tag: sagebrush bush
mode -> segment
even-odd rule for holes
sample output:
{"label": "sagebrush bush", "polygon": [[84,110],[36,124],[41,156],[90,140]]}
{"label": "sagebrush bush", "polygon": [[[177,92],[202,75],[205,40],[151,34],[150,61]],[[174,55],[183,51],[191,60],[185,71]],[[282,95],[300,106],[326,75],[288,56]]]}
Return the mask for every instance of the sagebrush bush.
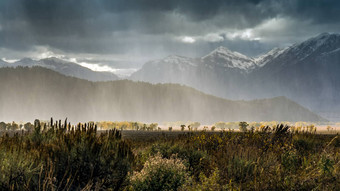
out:
{"label": "sagebrush bush", "polygon": [[175,154],[169,158],[163,158],[161,154],[159,153],[153,156],[148,159],[144,165],[143,169],[139,172],[134,172],[130,179],[131,189],[139,191],[151,191],[172,190],[178,190],[187,180],[189,176],[186,168],[182,160],[178,158]]}
{"label": "sagebrush bush", "polygon": [[147,153],[153,155],[160,153],[163,157],[167,158],[171,158],[171,156],[175,155],[179,158],[182,159],[185,165],[190,172],[190,175],[194,175],[197,181],[199,175],[203,172],[204,173],[208,174],[212,168],[209,161],[209,157],[207,153],[203,151],[198,150],[193,147],[177,144],[172,145],[170,144],[154,144],[153,146],[152,144],[150,151]]}

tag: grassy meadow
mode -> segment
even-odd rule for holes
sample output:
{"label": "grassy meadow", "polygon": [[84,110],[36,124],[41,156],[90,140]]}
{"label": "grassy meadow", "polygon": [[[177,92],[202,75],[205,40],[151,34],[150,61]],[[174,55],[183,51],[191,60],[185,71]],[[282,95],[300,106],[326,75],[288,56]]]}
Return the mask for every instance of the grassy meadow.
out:
{"label": "grassy meadow", "polygon": [[83,124],[72,125],[66,121],[41,121],[37,120],[32,124],[0,123],[1,132],[0,143],[0,190],[179,190],[340,190],[340,137],[333,127],[326,128],[324,132],[319,134],[315,125],[301,126],[294,126],[300,124],[277,124],[272,122],[255,124],[243,122],[227,123],[219,122],[211,126],[203,126],[197,122],[165,124],[161,128],[157,123],[147,124],[135,122],[91,122]]}

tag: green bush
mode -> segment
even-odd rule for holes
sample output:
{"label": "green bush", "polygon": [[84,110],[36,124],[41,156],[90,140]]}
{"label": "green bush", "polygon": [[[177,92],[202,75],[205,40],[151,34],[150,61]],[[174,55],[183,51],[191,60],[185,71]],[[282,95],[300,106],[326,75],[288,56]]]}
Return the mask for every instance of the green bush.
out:
{"label": "green bush", "polygon": [[297,137],[293,139],[293,143],[294,147],[300,153],[305,155],[306,154],[311,154],[311,152],[314,148],[315,150],[316,144],[315,139],[314,139],[311,137],[297,136]]}
{"label": "green bush", "polygon": [[205,191],[212,191],[229,190],[228,185],[224,186],[223,186],[219,184],[220,178],[218,169],[215,169],[208,178],[204,173],[201,173],[199,176],[199,181],[195,181],[191,179],[189,179],[186,183],[181,189],[181,190],[190,191],[198,191],[196,190]]}
{"label": "green bush", "polygon": [[206,173],[212,169],[211,165],[210,164],[208,155],[203,151],[200,151],[192,147],[189,147],[185,145],[179,144],[153,144],[149,152],[152,155],[159,153],[164,157],[167,158],[171,158],[171,156],[175,155],[179,158],[182,159],[187,168],[190,172],[190,174],[195,176],[196,180],[202,171],[203,172]]}
{"label": "green bush", "polygon": [[299,168],[301,164],[298,155],[296,153],[287,151],[281,155],[281,164],[283,168],[284,171],[290,173],[288,172],[295,173],[296,173],[297,169]]}
{"label": "green bush", "polygon": [[248,180],[250,180],[255,176],[256,170],[255,165],[256,167],[256,163],[252,161],[245,160],[241,158],[237,157],[235,157],[229,161],[228,168],[228,176],[230,177],[236,182],[240,183],[245,182]]}

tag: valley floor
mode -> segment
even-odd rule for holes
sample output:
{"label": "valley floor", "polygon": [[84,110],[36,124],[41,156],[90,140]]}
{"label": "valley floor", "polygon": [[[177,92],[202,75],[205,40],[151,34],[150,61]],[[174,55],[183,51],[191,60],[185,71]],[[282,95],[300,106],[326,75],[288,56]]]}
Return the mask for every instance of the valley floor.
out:
{"label": "valley floor", "polygon": [[36,121],[35,126],[29,133],[25,131],[5,131],[0,137],[0,190],[7,190],[175,190],[323,190],[340,190],[340,138],[338,134],[319,134],[314,131],[298,131],[289,126],[281,125],[266,127],[252,131],[221,131],[199,130],[195,131],[161,130],[156,131],[134,130],[97,130],[97,126],[92,123],[74,126],[57,124],[43,127]]}

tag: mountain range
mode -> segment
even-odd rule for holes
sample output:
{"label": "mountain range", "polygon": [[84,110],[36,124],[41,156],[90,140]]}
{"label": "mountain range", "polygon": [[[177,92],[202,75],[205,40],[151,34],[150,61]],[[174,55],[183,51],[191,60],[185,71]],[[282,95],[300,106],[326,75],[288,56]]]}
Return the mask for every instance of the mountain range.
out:
{"label": "mountain range", "polygon": [[39,60],[34,60],[29,58],[25,58],[20,60],[13,63],[9,63],[2,60],[0,60],[0,67],[15,67],[20,66],[29,67],[38,66],[50,69],[65,75],[75,77],[92,81],[108,81],[117,80],[120,78],[114,74],[110,72],[99,72],[93,71],[85,67],[79,65],[75,63],[67,61],[53,57],[50,58],[47,58]]}
{"label": "mountain range", "polygon": [[106,82],[93,82],[63,75],[52,70],[40,67],[7,67],[0,69],[0,120],[13,121],[30,121],[36,118],[47,119],[51,117],[62,119],[67,117],[72,121],[99,121],[106,120],[155,122],[178,121],[198,121],[204,124],[210,124],[219,121],[270,121],[274,120],[281,121],[324,121],[326,120],[298,104],[284,97],[279,97],[249,101],[233,101],[206,94],[189,87],[177,84],[152,84],[144,82],[135,82],[128,80],[122,80]]}
{"label": "mountain range", "polygon": [[323,33],[317,36],[300,43],[284,48],[276,48],[261,56],[254,58],[248,57],[240,53],[232,51],[224,47],[220,47],[205,56],[198,58],[189,58],[181,56],[171,56],[161,59],[148,62],[138,71],[133,74],[130,79],[138,81],[144,81],[154,83],[175,83],[184,84],[210,94],[225,98],[238,100],[243,99],[247,100],[251,99],[266,98],[278,96],[285,96],[328,118],[333,118],[326,114],[332,113],[340,121],[340,110],[340,34]]}
{"label": "mountain range", "polygon": [[[183,56],[172,55],[165,58],[151,61],[144,64],[141,69],[131,75],[128,79],[136,81],[141,81],[153,83],[176,83],[192,87],[205,93],[228,99],[237,100],[247,100],[269,98],[280,96],[284,96],[323,116],[328,119],[340,121],[340,34],[328,33],[324,33],[303,42],[294,44],[288,47],[280,48],[275,48],[267,53],[256,57],[248,57],[238,52],[232,51],[225,47],[219,47],[206,55],[198,58],[191,58]],[[41,66],[55,71],[65,75],[93,81],[110,81],[120,79],[115,74],[108,72],[96,72],[74,63],[55,58],[49,58],[36,61],[28,58],[26,58],[14,63],[7,63],[0,59],[0,67],[33,66]]]}

